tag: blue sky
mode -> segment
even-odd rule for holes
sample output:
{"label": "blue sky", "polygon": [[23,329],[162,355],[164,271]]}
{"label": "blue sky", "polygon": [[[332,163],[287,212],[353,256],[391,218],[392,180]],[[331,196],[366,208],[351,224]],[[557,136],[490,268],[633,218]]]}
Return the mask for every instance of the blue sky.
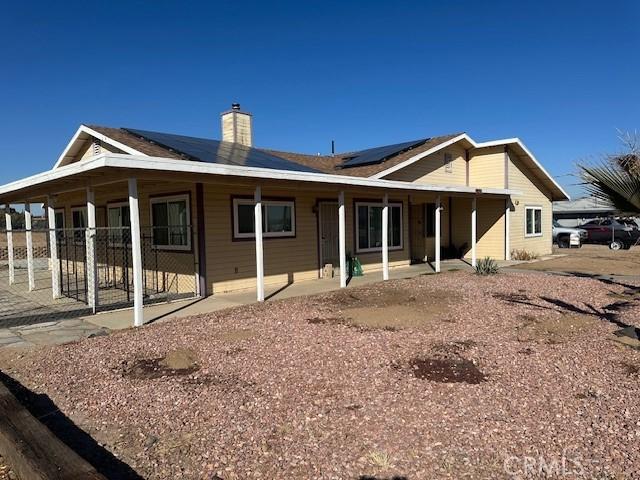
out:
{"label": "blue sky", "polygon": [[519,136],[557,179],[575,195],[571,174],[575,161],[619,149],[615,129],[632,130],[639,126],[639,92],[640,3],[636,1],[436,2],[378,1],[266,2],[174,2],[158,0],[118,2],[14,2],[4,5],[0,23],[0,154],[2,183],[50,168],[80,123],[130,127],[220,138],[219,113],[235,101],[254,114],[254,141],[258,146],[313,153],[327,153],[334,138],[339,152],[463,130],[478,140]]}

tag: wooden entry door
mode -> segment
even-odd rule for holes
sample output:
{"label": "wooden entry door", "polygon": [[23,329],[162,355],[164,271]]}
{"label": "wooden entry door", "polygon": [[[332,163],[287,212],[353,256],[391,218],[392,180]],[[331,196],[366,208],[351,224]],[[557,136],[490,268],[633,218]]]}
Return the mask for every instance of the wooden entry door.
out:
{"label": "wooden entry door", "polygon": [[327,264],[332,264],[335,268],[339,263],[339,237],[338,214],[338,204],[333,202],[321,202],[319,205],[319,227],[321,263],[321,269]]}

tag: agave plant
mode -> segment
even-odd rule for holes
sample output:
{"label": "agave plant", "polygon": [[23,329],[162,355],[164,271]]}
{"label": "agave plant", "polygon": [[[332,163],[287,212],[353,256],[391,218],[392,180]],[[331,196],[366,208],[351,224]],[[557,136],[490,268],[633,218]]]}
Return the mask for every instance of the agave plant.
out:
{"label": "agave plant", "polygon": [[629,150],[625,153],[611,156],[590,165],[578,164],[579,174],[588,193],[596,198],[612,205],[618,212],[628,214],[640,214],[640,140],[637,134],[633,135],[627,134],[620,138]]}

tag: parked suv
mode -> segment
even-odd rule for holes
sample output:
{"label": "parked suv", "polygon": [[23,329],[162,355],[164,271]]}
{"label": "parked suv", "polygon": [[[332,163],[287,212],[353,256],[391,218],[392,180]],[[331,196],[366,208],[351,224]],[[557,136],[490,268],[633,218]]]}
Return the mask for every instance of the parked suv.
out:
{"label": "parked suv", "polygon": [[591,243],[608,244],[613,250],[627,249],[637,243],[640,236],[640,232],[637,227],[631,225],[615,219],[608,218],[606,219],[598,219],[590,221],[579,227],[586,230],[588,235],[585,243]]}
{"label": "parked suv", "polygon": [[587,231],[579,228],[564,227],[555,220],[553,222],[552,234],[553,236],[553,242],[557,244],[559,248],[568,248],[575,247],[580,248],[582,243],[587,237]]}

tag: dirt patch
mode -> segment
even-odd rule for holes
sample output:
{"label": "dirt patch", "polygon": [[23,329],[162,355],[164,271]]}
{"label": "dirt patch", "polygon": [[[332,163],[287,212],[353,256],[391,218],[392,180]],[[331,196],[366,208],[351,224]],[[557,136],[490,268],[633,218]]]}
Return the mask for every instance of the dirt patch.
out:
{"label": "dirt patch", "polygon": [[595,328],[599,322],[598,318],[588,315],[561,313],[559,314],[549,314],[544,316],[538,317],[526,314],[520,315],[517,317],[524,321],[520,326],[516,327],[517,337],[518,341],[525,342],[563,343],[569,340],[573,337],[586,332]]}
{"label": "dirt patch", "polygon": [[230,329],[222,332],[214,336],[215,339],[220,340],[226,342],[236,342],[250,339],[256,336],[255,331],[248,329]]}
{"label": "dirt patch", "polygon": [[198,362],[195,352],[189,349],[178,349],[167,353],[165,357],[159,361],[159,365],[170,370],[187,370],[195,368]]}
{"label": "dirt patch", "polygon": [[636,377],[640,375],[640,367],[639,365],[627,362],[621,362],[621,367],[622,365],[623,370],[627,375]]}
{"label": "dirt patch", "polygon": [[437,344],[433,346],[432,350],[436,353],[448,356],[451,355],[459,355],[468,350],[478,345],[475,341],[471,340],[464,340],[462,341],[457,341]]}
{"label": "dirt patch", "polygon": [[486,377],[477,367],[473,361],[462,358],[414,358],[409,363],[411,373],[417,378],[442,383],[460,383],[477,384],[486,381]]}
{"label": "dirt patch", "polygon": [[123,363],[121,370],[124,377],[139,379],[155,379],[165,377],[185,376],[195,373],[200,369],[194,352],[188,349],[179,349],[170,352],[163,357],[150,359],[138,359]]}

